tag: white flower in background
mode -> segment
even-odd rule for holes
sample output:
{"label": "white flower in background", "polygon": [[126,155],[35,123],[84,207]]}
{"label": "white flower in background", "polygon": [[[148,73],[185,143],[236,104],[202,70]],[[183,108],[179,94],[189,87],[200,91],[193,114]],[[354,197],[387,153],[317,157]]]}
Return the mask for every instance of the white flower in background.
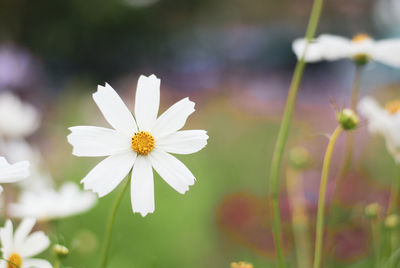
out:
{"label": "white flower in background", "polygon": [[[19,181],[28,177],[29,175],[29,167],[30,165],[28,161],[23,161],[12,164],[9,164],[5,158],[4,157],[0,157],[0,183],[13,183]],[[0,194],[3,190],[3,189],[0,185]]]}
{"label": "white flower in background", "polygon": [[21,102],[21,100],[13,94],[8,92],[0,93],[0,136],[13,137],[11,138],[20,137],[25,137],[30,135],[38,128],[40,121],[38,112],[35,107],[29,104]]}
{"label": "white flower in background", "polygon": [[169,153],[182,154],[190,154],[199,151],[206,145],[208,137],[205,130],[187,130],[179,131],[184,125],[189,115],[195,111],[193,103],[187,97],[176,103],[165,112],[157,118],[160,100],[160,81],[154,74],[149,77],[140,76],[137,87],[134,112],[135,119],[119,96],[110,85],[98,86],[98,91],[92,95],[94,100],[108,122],[114,129],[90,126],[79,126],[70,128],[72,133],[68,136],[68,141],[73,147],[73,154],[77,156],[97,157],[106,156],[82,181],[84,187],[97,193],[101,197],[111,192],[125,177],[132,168],[131,199],[133,212],[139,212],[143,216],[153,212],[155,207],[154,200],[154,187],[152,166],[166,182],[179,193],[184,194],[195,181],[195,177],[183,163]]}
{"label": "white flower in background", "polygon": [[23,139],[11,139],[1,140],[0,138],[0,154],[5,155],[10,162],[16,162],[24,160],[28,160],[30,163],[30,174],[29,179],[20,181],[19,184],[22,188],[31,191],[39,191],[43,189],[53,187],[53,180],[48,171],[43,168],[43,160],[41,155],[38,149],[32,146]]}
{"label": "white flower in background", "polygon": [[387,103],[385,107],[381,107],[375,100],[370,97],[364,97],[360,102],[358,107],[360,114],[366,117],[369,124],[369,128],[370,132],[377,134],[382,135],[385,139],[386,146],[388,150],[392,155],[397,163],[400,163],[400,100],[390,101],[392,102]]}
{"label": "white flower in background", "polygon": [[[387,65],[400,68],[400,38],[396,39],[389,39],[377,41],[373,40],[370,36],[363,34],[358,34],[352,39],[347,39],[347,38],[334,35],[324,34],[312,41],[308,46],[305,58],[305,62],[315,62],[325,60],[332,61],[347,58],[353,59],[356,63],[364,64],[371,60],[377,61]],[[307,43],[305,39],[298,39],[293,42],[293,50],[299,60],[302,57],[305,46]]]}
{"label": "white flower in background", "polygon": [[11,217],[18,218],[32,217],[40,221],[46,221],[48,220],[67,217],[86,212],[96,204],[97,198],[93,193],[80,190],[78,186],[74,183],[69,182],[64,184],[58,191],[49,188],[38,191],[26,191],[21,194],[18,202],[9,204],[9,214]]}
{"label": "white flower in background", "polygon": [[4,227],[0,229],[1,251],[2,251],[4,260],[0,260],[0,268],[50,268],[53,266],[47,261],[42,259],[30,258],[42,252],[49,247],[50,241],[48,237],[40,230],[29,235],[35,224],[35,219],[27,218],[22,221],[16,230],[14,235],[13,230],[13,226],[11,221],[7,220]]}

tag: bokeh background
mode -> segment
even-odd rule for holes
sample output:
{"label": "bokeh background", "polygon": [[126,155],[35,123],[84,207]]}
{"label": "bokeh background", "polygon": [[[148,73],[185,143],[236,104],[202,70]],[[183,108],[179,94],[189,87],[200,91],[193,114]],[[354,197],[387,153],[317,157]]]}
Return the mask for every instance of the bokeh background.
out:
{"label": "bokeh background", "polygon": [[[274,252],[271,229],[272,216],[267,205],[267,183],[270,160],[296,58],[291,50],[291,42],[305,33],[312,0],[218,0],[77,0],[61,1],[39,0],[0,0],[0,91],[12,91],[25,101],[34,104],[42,113],[41,127],[29,140],[40,148],[45,162],[57,184],[66,181],[79,182],[98,160],[73,157],[66,139],[69,125],[107,125],[91,98],[98,84],[110,83],[123,97],[126,103],[133,107],[136,83],[140,74],[155,74],[161,78],[161,110],[188,95],[196,104],[196,111],[186,128],[207,129],[210,137],[208,147],[194,155],[180,157],[196,176],[197,182],[186,195],[178,195],[157,175],[155,179],[156,212],[144,218],[131,212],[129,195],[125,196],[117,216],[110,257],[110,267],[189,267],[193,268],[228,267],[231,261],[245,260],[257,267],[274,267]],[[356,134],[355,159],[353,167],[343,182],[333,189],[343,153],[343,139],[335,153],[330,185],[328,230],[330,239],[326,251],[325,267],[371,267],[370,232],[362,211],[366,204],[376,201],[383,205],[387,202],[390,182],[396,172],[393,161],[386,151],[382,140],[368,135],[363,122]],[[340,107],[348,103],[355,67],[348,61],[307,65],[287,149],[300,145],[310,150],[313,162],[303,175],[311,231],[313,227],[322,159],[327,140],[325,135],[335,128],[335,112],[330,103],[330,97]],[[377,39],[400,37],[400,3],[396,0],[327,0],[318,32],[327,32],[350,37],[358,33],[367,33]],[[86,214],[58,221],[45,225],[53,241],[65,243],[72,251],[63,264],[72,267],[96,267],[108,215],[117,191],[99,200],[96,207]],[[400,70],[371,62],[364,70],[361,83],[362,95],[373,94],[383,101],[400,96]],[[295,255],[291,225],[291,211],[285,186],[282,182],[282,207],[286,257],[295,268]],[[281,173],[284,182],[289,168],[285,163]],[[310,242],[314,236],[310,230]]]}

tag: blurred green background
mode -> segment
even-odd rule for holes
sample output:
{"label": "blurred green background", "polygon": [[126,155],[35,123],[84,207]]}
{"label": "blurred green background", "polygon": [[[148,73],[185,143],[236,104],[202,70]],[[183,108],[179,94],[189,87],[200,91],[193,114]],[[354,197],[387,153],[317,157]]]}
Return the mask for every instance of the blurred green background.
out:
{"label": "blurred green background", "polygon": [[[107,125],[91,98],[98,84],[110,83],[123,97],[126,103],[133,107],[135,83],[140,74],[155,74],[161,78],[161,99],[163,110],[186,95],[196,102],[196,110],[185,129],[206,129],[210,137],[208,147],[194,155],[179,157],[193,172],[198,180],[186,195],[178,194],[156,175],[155,180],[156,212],[144,218],[132,214],[127,193],[118,212],[110,254],[110,267],[228,267],[230,262],[243,260],[253,263],[255,267],[274,267],[274,252],[271,234],[271,216],[266,199],[269,164],[293,68],[296,60],[291,50],[291,41],[304,34],[312,0],[251,1],[227,0],[104,0],[98,1],[0,0],[0,91],[11,90],[28,102],[34,103],[42,112],[42,127],[29,141],[40,146],[45,161],[57,183],[68,180],[79,182],[99,160],[73,157],[66,139],[69,125]],[[371,201],[386,202],[391,179],[396,173],[394,165],[381,140],[367,136],[365,122],[357,132],[355,163],[350,178],[340,188],[344,202],[332,202],[328,223],[332,247],[327,247],[324,267],[372,267],[368,223],[363,217],[362,208]],[[335,114],[329,103],[330,96],[340,105],[349,98],[354,68],[348,60],[332,63],[324,62],[308,66],[300,93],[288,148],[301,145],[309,149],[314,162],[304,175],[312,230],[315,215],[316,201],[322,158],[327,141],[325,134],[334,130]],[[350,37],[361,32],[377,38],[400,36],[400,9],[394,0],[336,0],[326,2],[318,33],[328,32]],[[53,241],[65,243],[72,251],[63,264],[72,267],[96,267],[109,212],[118,190],[99,200],[97,206],[87,214],[43,225],[50,233]],[[399,70],[373,63],[367,67],[362,78],[362,94],[373,94],[384,100],[398,96],[400,79]],[[296,267],[286,190],[283,183],[282,209],[284,217],[286,255],[291,267]],[[337,174],[343,150],[343,136],[335,153],[332,178]],[[282,181],[288,168],[286,163],[282,170]]]}

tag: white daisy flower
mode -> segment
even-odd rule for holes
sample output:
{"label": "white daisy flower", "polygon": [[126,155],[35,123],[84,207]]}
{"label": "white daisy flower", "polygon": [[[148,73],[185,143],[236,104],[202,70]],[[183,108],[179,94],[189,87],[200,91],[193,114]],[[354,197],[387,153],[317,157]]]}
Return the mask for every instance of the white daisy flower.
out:
{"label": "white daisy flower", "polygon": [[[377,41],[373,40],[370,36],[363,34],[356,35],[353,39],[327,34],[323,34],[311,42],[308,46],[305,58],[305,62],[315,62],[325,60],[332,61],[347,58],[352,59],[358,63],[364,64],[371,60],[377,61],[387,65],[400,68],[400,39],[389,39]],[[305,39],[296,39],[293,43],[292,48],[298,59],[302,57],[305,46],[307,43]]]}
{"label": "white daisy flower", "polygon": [[176,103],[165,112],[157,118],[160,100],[160,81],[154,74],[149,77],[140,76],[137,87],[134,112],[135,119],[119,96],[110,85],[98,86],[98,91],[92,95],[94,100],[108,122],[114,129],[90,126],[79,126],[70,128],[72,133],[68,136],[68,141],[73,147],[73,154],[77,156],[97,157],[106,156],[82,181],[84,188],[94,191],[101,197],[107,195],[122,181],[132,168],[131,198],[133,213],[138,212],[143,216],[153,212],[155,207],[154,200],[154,187],[152,166],[166,182],[179,193],[184,194],[195,181],[195,177],[185,165],[169,153],[182,154],[190,154],[199,151],[206,145],[208,137],[205,130],[180,130],[184,125],[189,115],[195,111],[193,103],[187,97]]}
{"label": "white daisy flower", "polygon": [[13,138],[20,137],[25,137],[31,135],[39,126],[40,121],[38,112],[35,107],[29,104],[21,102],[21,100],[13,94],[8,92],[0,93],[0,136],[13,137]]}
{"label": "white daisy flower", "polygon": [[52,219],[63,218],[83,213],[91,209],[96,204],[97,198],[93,193],[81,191],[75,183],[68,182],[62,185],[58,192],[51,188],[43,189],[39,191],[26,191],[22,193],[17,203],[11,203],[8,207],[9,214],[11,217],[18,218],[32,217],[40,221],[47,221]]}
{"label": "white daisy flower", "polygon": [[366,117],[369,123],[369,129],[371,133],[382,135],[385,139],[386,146],[388,150],[394,158],[397,163],[400,163],[400,100],[392,101],[386,104],[385,108],[381,107],[375,100],[370,97],[365,97],[359,103],[358,107],[360,114]]}
{"label": "white daisy flower", "polygon": [[47,260],[32,258],[34,256],[42,252],[49,247],[50,241],[48,237],[40,230],[29,235],[35,224],[35,219],[29,218],[25,218],[13,234],[13,226],[11,221],[7,220],[4,227],[0,228],[1,252],[2,250],[4,260],[0,260],[0,268],[51,268],[52,266]]}
{"label": "white daisy flower", "polygon": [[[5,158],[4,157],[0,157],[0,183],[13,183],[21,180],[28,177],[30,173],[29,172],[29,167],[30,165],[28,161],[21,161],[14,164],[9,164]],[[3,189],[0,185],[0,194],[3,190]]]}

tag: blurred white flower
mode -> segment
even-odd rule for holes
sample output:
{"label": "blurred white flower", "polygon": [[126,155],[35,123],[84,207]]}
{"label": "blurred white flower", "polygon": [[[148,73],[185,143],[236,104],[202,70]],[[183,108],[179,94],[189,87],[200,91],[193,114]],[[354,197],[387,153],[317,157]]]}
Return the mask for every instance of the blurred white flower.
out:
{"label": "blurred white flower", "polygon": [[42,252],[49,247],[50,241],[48,237],[40,230],[29,235],[35,224],[35,219],[27,218],[22,221],[16,230],[14,235],[13,230],[13,226],[11,221],[7,220],[4,227],[0,229],[1,251],[2,251],[4,260],[0,260],[0,268],[30,268],[34,267],[41,268],[50,268],[53,266],[47,261],[42,259],[30,258]]}
{"label": "blurred white flower", "polygon": [[370,97],[365,97],[359,103],[358,107],[360,114],[366,117],[368,121],[369,125],[369,132],[377,134],[382,135],[385,139],[386,146],[388,150],[394,158],[397,163],[400,163],[400,100],[388,102],[385,108],[381,107],[375,100]]}
{"label": "blurred white flower", "polygon": [[[30,163],[27,161],[23,161],[12,164],[9,164],[5,158],[4,157],[0,157],[0,183],[13,183],[19,181],[28,177],[29,175],[29,169]],[[3,190],[3,189],[0,185],[0,194]]]}
{"label": "blurred white flower", "polygon": [[9,204],[9,216],[16,218],[20,218],[31,217],[41,221],[46,221],[48,220],[67,217],[86,212],[96,204],[97,198],[93,193],[81,191],[75,183],[67,182],[57,191],[49,188],[38,191],[24,191],[21,195],[18,202]]}
{"label": "blurred white flower", "polygon": [[29,104],[21,102],[21,100],[13,94],[8,92],[0,93],[0,136],[13,137],[25,137],[30,135],[38,128],[40,120],[38,112],[35,107]]}
{"label": "blurred white flower", "polygon": [[34,191],[53,187],[53,180],[50,175],[48,171],[43,168],[43,160],[41,155],[38,149],[30,145],[29,143],[22,139],[13,139],[1,140],[0,138],[0,150],[1,154],[6,156],[10,161],[15,162],[24,160],[28,160],[30,163],[30,175],[28,180],[23,180],[18,183],[23,188],[27,190]]}
{"label": "blurred white flower", "polygon": [[111,192],[126,176],[132,168],[131,199],[133,212],[139,212],[143,216],[154,211],[154,185],[152,167],[156,170],[165,181],[179,193],[184,194],[195,181],[195,177],[183,163],[169,153],[184,154],[194,153],[202,149],[207,143],[208,137],[205,130],[187,130],[179,131],[184,125],[189,115],[193,113],[195,104],[186,98],[176,103],[165,112],[157,119],[160,99],[160,81],[154,74],[149,77],[140,76],[137,87],[135,105],[135,119],[119,96],[110,85],[98,86],[97,92],[93,94],[94,100],[108,122],[114,129],[90,126],[79,126],[70,128],[72,133],[68,136],[68,141],[73,147],[73,154],[77,156],[97,157],[106,156],[82,181],[84,187],[97,193],[101,197]]}
{"label": "blurred white flower", "polygon": [[[305,62],[315,62],[325,60],[332,61],[347,58],[349,58],[361,63],[365,63],[370,60],[377,61],[387,65],[400,68],[400,39],[389,39],[377,41],[373,40],[370,36],[363,34],[356,35],[353,39],[332,35],[324,34],[312,41],[308,46],[305,58]],[[299,60],[301,58],[306,44],[307,43],[305,39],[296,39],[293,43],[293,50]]]}

